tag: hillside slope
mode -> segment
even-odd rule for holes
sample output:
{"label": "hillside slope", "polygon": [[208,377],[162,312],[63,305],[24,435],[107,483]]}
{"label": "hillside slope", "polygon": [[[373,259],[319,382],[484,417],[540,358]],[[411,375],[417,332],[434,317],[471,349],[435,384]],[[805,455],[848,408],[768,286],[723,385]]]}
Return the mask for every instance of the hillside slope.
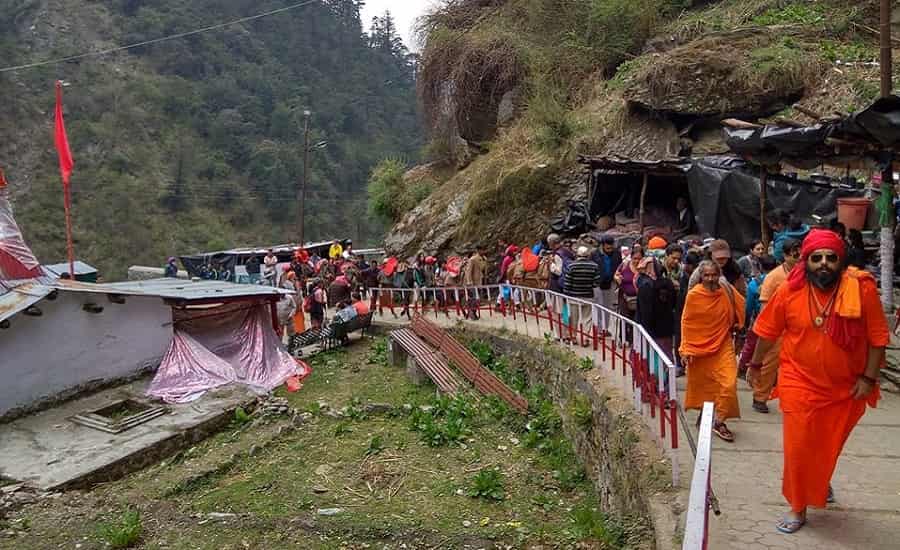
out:
{"label": "hillside slope", "polygon": [[[279,14],[206,33],[100,57],[0,73],[0,163],[14,188],[16,214],[29,242],[44,262],[64,258],[62,198],[52,141],[53,80],[62,79],[70,84],[65,90],[67,124],[76,164],[73,181],[76,256],[98,266],[107,278],[121,277],[130,264],[161,265],[167,255],[296,240],[296,184],[302,172],[303,110],[311,110],[311,144],[320,144],[311,154],[306,230],[307,239],[344,236],[371,242],[379,241],[385,227],[365,216],[365,182],[372,164],[389,155],[415,160],[423,142],[415,108],[413,62],[389,20],[381,19],[368,35],[362,33],[357,0],[326,0]],[[139,42],[291,5],[285,1],[205,0],[182,2],[171,0],[0,0],[0,58],[6,67]]]}
{"label": "hillside slope", "polygon": [[[457,0],[434,12],[428,20],[418,88],[430,126],[435,165],[455,167],[441,178],[435,192],[395,224],[385,243],[400,252],[461,252],[477,243],[534,242],[547,233],[551,219],[564,211],[565,199],[584,197],[586,173],[576,162],[577,155],[619,155],[650,160],[682,155],[726,153],[720,121],[729,116],[759,121],[778,116],[811,122],[794,105],[823,114],[852,112],[870,104],[878,95],[877,1],[838,0],[575,0]],[[430,172],[421,167],[406,175],[410,186]]]}

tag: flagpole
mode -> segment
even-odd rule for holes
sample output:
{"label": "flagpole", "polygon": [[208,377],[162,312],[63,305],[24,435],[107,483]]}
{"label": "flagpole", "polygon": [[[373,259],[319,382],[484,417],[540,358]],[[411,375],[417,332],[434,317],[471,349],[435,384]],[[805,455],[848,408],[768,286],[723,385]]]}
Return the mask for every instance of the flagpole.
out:
{"label": "flagpole", "polygon": [[70,186],[65,184],[64,189],[64,205],[66,229],[67,253],[70,279],[75,281],[74,254],[71,215],[71,199]]}
{"label": "flagpole", "polygon": [[56,87],[55,130],[54,140],[59,156],[60,168],[64,191],[64,206],[66,230],[66,242],[69,267],[69,276],[71,280],[75,279],[73,238],[72,233],[71,208],[70,177],[74,165],[65,128],[62,104],[62,82],[57,79]]}

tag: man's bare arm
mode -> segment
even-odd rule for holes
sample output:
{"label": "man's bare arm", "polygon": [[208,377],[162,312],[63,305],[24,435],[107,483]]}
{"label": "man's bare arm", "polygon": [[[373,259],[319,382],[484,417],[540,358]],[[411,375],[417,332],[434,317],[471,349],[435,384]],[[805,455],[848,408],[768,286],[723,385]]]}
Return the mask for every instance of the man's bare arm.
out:
{"label": "man's bare arm", "polygon": [[773,347],[776,341],[765,339],[759,336],[755,350],[750,362],[750,366],[752,367],[761,365],[763,359],[766,355]]}

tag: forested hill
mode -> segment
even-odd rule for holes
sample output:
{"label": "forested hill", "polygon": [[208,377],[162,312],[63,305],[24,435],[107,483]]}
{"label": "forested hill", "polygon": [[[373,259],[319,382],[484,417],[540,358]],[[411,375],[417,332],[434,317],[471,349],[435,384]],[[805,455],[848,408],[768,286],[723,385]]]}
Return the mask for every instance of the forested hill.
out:
{"label": "forested hill", "polygon": [[[61,186],[52,141],[53,81],[64,79],[67,125],[75,162],[73,185],[76,256],[99,267],[108,278],[121,277],[129,264],[161,265],[166,255],[245,245],[296,240],[296,186],[303,164],[303,110],[311,111],[312,145],[306,228],[307,239],[347,236],[375,243],[380,241],[384,228],[366,216],[365,187],[370,168],[385,156],[415,161],[423,143],[415,109],[414,59],[402,43],[390,18],[361,23],[361,0],[323,0],[299,8],[221,29],[97,58],[0,73],[0,162],[14,188],[17,219],[42,262],[65,258]],[[298,3],[279,0],[0,0],[0,65],[11,66],[149,40]]]}

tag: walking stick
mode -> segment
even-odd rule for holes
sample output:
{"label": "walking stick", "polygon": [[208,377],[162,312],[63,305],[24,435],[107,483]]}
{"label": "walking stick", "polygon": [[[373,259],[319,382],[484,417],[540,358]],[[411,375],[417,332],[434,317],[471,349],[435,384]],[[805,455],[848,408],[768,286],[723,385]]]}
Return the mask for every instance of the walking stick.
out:
{"label": "walking stick", "polygon": [[[696,444],[692,435],[683,410],[680,404],[676,402],[676,405],[684,432],[689,445],[694,456],[696,459]],[[708,504],[713,511],[715,516],[720,516],[721,512],[718,499],[717,499],[710,483],[708,498]]]}

